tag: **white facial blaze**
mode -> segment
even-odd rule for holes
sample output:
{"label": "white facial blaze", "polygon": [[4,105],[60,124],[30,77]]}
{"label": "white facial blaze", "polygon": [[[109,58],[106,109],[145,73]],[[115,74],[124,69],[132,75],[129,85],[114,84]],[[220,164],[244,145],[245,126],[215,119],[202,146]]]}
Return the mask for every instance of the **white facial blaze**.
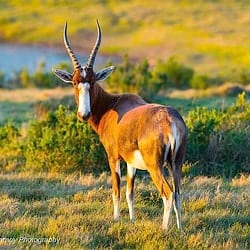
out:
{"label": "white facial blaze", "polygon": [[83,117],[87,116],[90,112],[90,93],[89,95],[90,84],[88,83],[80,83],[78,86],[79,94],[79,98],[78,113]]}

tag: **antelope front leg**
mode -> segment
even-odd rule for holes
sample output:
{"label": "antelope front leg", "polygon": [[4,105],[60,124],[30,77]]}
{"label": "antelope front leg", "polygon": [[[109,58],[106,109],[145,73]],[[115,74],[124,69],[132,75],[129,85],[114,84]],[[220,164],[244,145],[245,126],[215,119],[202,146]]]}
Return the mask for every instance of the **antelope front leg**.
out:
{"label": "antelope front leg", "polygon": [[120,170],[120,161],[118,160],[114,162],[109,162],[111,171],[112,185],[113,194],[112,194],[114,209],[114,220],[117,221],[119,220],[120,214],[120,179],[121,175]]}
{"label": "antelope front leg", "polygon": [[134,184],[135,178],[136,168],[134,168],[129,164],[127,164],[127,182],[126,197],[128,205],[129,210],[129,214],[131,222],[134,222]]}

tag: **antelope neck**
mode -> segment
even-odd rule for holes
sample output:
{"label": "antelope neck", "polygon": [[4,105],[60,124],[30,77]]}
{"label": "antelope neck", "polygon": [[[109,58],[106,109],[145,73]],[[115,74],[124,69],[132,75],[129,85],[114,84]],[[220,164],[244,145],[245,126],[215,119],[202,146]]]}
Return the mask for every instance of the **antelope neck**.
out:
{"label": "antelope neck", "polygon": [[90,103],[91,101],[91,116],[88,122],[95,132],[99,131],[98,130],[99,123],[104,114],[110,110],[111,110],[118,100],[120,96],[121,95],[115,94],[110,94],[103,89],[98,83],[95,83],[93,87],[94,88],[91,92]]}

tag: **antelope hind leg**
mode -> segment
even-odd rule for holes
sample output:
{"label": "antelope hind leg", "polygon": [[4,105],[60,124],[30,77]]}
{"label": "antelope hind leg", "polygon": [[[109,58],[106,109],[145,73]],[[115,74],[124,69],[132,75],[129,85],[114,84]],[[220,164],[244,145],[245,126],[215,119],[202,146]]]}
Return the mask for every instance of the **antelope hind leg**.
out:
{"label": "antelope hind leg", "polygon": [[164,212],[163,216],[162,229],[166,230],[168,229],[170,217],[173,205],[173,193],[171,193],[169,197],[169,199],[168,199],[164,196],[162,197],[164,206]]}
{"label": "antelope hind leg", "polygon": [[174,210],[176,215],[177,225],[177,226],[181,233],[182,228],[181,221],[181,205],[180,194],[176,192],[174,194]]}

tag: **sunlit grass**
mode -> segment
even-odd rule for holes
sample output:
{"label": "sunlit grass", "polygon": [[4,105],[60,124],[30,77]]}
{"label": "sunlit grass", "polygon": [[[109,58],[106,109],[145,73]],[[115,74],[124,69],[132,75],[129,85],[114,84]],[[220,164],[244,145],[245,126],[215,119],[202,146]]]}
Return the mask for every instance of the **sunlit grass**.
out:
{"label": "sunlit grass", "polygon": [[125,178],[122,182],[121,222],[112,222],[112,212],[110,175],[104,174],[99,177],[77,175],[49,174],[41,174],[21,173],[19,174],[0,174],[1,195],[0,208],[0,234],[2,238],[13,238],[18,240],[14,243],[1,241],[1,246],[35,247],[46,246],[46,243],[20,242],[20,237],[33,238],[48,238],[53,237],[59,240],[59,243],[47,243],[47,246],[63,248],[121,248],[166,249],[202,249],[206,248],[215,249],[248,249],[250,245],[249,237],[250,233],[249,218],[249,176],[244,176],[228,181],[220,179],[204,177],[188,178],[183,178],[182,192],[183,234],[179,234],[176,227],[174,213],[171,220],[171,225],[168,232],[163,232],[160,228],[163,209],[160,197],[149,177],[136,180],[136,201],[135,205],[136,221],[133,225],[129,222],[127,205],[125,199]]}
{"label": "sunlit grass", "polygon": [[[7,121],[13,121],[19,124],[26,123],[31,120],[36,118],[35,115],[34,105],[39,101],[47,101],[51,99],[56,99],[60,100],[67,96],[72,96],[72,102],[73,100],[73,92],[72,88],[62,88],[58,87],[53,89],[42,89],[34,88],[9,90],[3,89],[0,90],[0,123],[3,123]],[[225,108],[230,105],[235,101],[235,97],[225,96],[226,91],[238,85],[228,83],[217,87],[211,87],[204,90],[197,90],[193,89],[181,90],[174,89],[165,93],[157,97],[154,101],[162,104],[174,106],[184,115],[191,109],[197,106],[204,106],[216,108]],[[244,87],[246,91],[250,91],[250,84]]]}
{"label": "sunlit grass", "polygon": [[71,88],[64,88],[56,87],[58,88],[48,89],[31,88],[21,89],[11,89],[13,90],[5,89],[0,89],[0,102],[16,102],[14,103],[22,102],[26,102],[31,101],[29,102],[39,101],[43,101],[51,99],[51,98],[56,99],[60,99],[68,95],[72,95],[73,97],[73,89]]}
{"label": "sunlit grass", "polygon": [[25,123],[36,118],[35,115],[34,105],[39,101],[46,101],[52,99],[61,99],[66,96],[73,95],[73,90],[70,88],[61,88],[47,89],[29,88],[27,89],[18,89],[12,90],[0,89],[0,123],[3,123],[7,121],[12,121],[19,124]]}

